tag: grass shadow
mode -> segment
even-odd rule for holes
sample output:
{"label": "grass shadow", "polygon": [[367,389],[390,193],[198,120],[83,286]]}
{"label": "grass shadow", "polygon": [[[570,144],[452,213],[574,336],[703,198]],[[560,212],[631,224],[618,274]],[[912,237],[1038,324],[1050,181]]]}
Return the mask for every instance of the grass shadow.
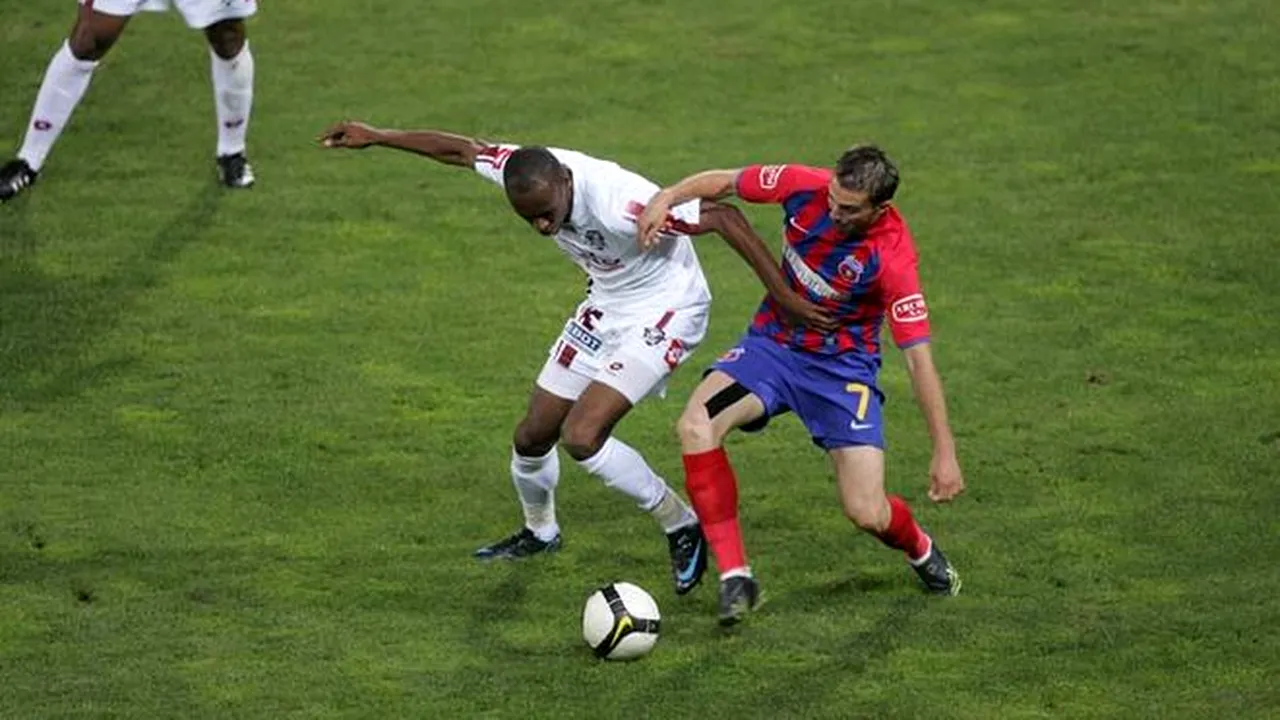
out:
{"label": "grass shadow", "polygon": [[[899,596],[889,601],[883,615],[866,629],[845,637],[830,637],[818,650],[818,657],[799,664],[788,661],[779,667],[753,675],[754,689],[741,705],[717,707],[717,714],[754,716],[762,708],[770,708],[772,717],[820,717],[827,698],[842,685],[858,678],[882,663],[897,649],[916,617],[929,609],[930,597],[913,594]],[[700,669],[710,664],[738,662],[733,657],[743,649],[738,640],[749,640],[755,624],[750,617],[746,622],[731,629],[716,628],[717,640],[701,649],[689,660],[653,679],[623,704],[640,701],[639,696],[659,692],[666,694],[696,694],[700,691]],[[796,602],[820,600],[824,603],[855,600],[859,594],[884,591],[897,584],[885,577],[852,578],[793,590],[778,596],[769,596],[759,611],[766,614]]]}
{"label": "grass shadow", "polygon": [[22,203],[2,213],[4,239],[0,243],[0,409],[24,410],[83,392],[131,364],[135,359],[122,356],[88,363],[85,352],[97,339],[110,332],[137,297],[157,283],[161,270],[175,259],[182,249],[202,236],[216,213],[224,191],[212,181],[198,192],[154,236],[122,264],[122,271],[102,277],[57,277],[38,267],[40,239]]}
{"label": "grass shadow", "polygon": [[830,661],[822,664],[810,664],[790,672],[774,675],[758,694],[754,702],[761,707],[787,708],[788,715],[798,717],[810,717],[820,714],[819,709],[826,707],[825,698],[843,684],[862,676],[868,669],[883,663],[899,646],[901,638],[916,616],[928,607],[929,598],[920,596],[902,596],[892,602],[885,613],[875,624],[837,644],[833,643]]}

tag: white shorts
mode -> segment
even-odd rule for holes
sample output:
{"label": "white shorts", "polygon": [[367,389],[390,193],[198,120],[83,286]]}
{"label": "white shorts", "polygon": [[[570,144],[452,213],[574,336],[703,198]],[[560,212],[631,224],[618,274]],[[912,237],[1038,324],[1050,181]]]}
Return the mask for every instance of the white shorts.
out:
{"label": "white shorts", "polygon": [[184,18],[188,26],[195,29],[202,29],[224,20],[247,18],[255,14],[257,9],[257,0],[79,0],[80,4],[103,14],[120,17],[129,17],[138,12],[149,11],[155,12],[168,10],[172,6],[176,6]]}
{"label": "white shorts", "polygon": [[579,306],[550,350],[548,359],[537,380],[538,387],[565,399],[576,400],[591,382],[597,381],[619,391],[634,405],[650,394],[664,394],[666,378],[688,358],[704,338],[709,320],[710,303],[703,303],[670,309],[605,311],[592,305],[589,298]]}

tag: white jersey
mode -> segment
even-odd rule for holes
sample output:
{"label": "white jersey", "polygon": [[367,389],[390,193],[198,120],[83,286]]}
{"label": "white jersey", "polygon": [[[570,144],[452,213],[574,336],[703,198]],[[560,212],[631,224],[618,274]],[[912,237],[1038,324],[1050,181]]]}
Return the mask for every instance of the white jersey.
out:
{"label": "white jersey", "polygon": [[[591,278],[590,303],[601,308],[683,307],[711,302],[710,290],[689,236],[674,232],[662,235],[659,244],[649,251],[641,250],[636,237],[636,218],[659,188],[653,182],[614,163],[569,150],[549,148],[550,152],[571,171],[574,190],[570,218],[554,236],[555,243]],[[475,158],[475,171],[502,187],[506,160],[519,146],[504,144],[487,147]],[[692,201],[673,208],[672,216],[679,222],[695,226],[700,220],[700,201]]]}

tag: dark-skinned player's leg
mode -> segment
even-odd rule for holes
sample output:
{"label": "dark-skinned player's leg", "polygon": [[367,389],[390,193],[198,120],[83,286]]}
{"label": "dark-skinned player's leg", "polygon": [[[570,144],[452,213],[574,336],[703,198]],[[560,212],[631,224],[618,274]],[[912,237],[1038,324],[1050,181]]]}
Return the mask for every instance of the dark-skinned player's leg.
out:
{"label": "dark-skinned player's leg", "polygon": [[479,549],[473,554],[478,560],[517,559],[545,552],[553,552],[560,547],[561,540],[555,515],[554,492],[559,476],[559,462],[556,449],[561,427],[574,404],[573,400],[561,397],[535,385],[530,397],[526,413],[514,432],[511,466],[512,478],[524,512],[525,524],[509,537]]}
{"label": "dark-skinned player's leg", "polygon": [[[630,497],[640,509],[651,514],[666,533],[676,594],[690,593],[700,582],[707,566],[706,543],[696,517],[687,505],[648,464],[636,450],[612,435],[614,427],[633,408],[633,403],[622,391],[597,380],[590,384],[569,413],[562,428],[562,441],[566,451],[586,471],[602,480],[605,485]],[[613,364],[634,369],[634,375],[617,379],[622,387],[645,388],[644,393],[662,379],[659,374],[639,362],[630,359]]]}
{"label": "dark-skinned player's leg", "polygon": [[216,156],[218,176],[221,183],[228,188],[250,188],[254,183],[256,178],[246,156],[246,136],[252,108],[254,81],[254,59],[249,47],[246,34],[246,24],[243,18],[221,19],[204,27],[203,31],[211,50],[211,70],[218,127]]}
{"label": "dark-skinned player's leg", "polygon": [[120,15],[108,14],[102,10],[113,10],[113,3],[109,2],[95,10],[94,3],[81,4],[75,23],[67,39],[49,63],[38,93],[24,140],[16,158],[0,167],[0,203],[12,199],[35,183],[48,155],[88,88],[95,68],[123,32],[129,20],[130,3],[118,3]]}

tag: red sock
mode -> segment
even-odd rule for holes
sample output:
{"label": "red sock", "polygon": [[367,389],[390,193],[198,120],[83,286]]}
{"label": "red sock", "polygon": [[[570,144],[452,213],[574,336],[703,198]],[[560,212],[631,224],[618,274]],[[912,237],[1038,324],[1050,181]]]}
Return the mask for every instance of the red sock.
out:
{"label": "red sock", "polygon": [[877,536],[887,546],[905,551],[910,560],[919,560],[930,550],[930,540],[914,519],[907,503],[898,495],[888,495],[891,513],[889,526]]}
{"label": "red sock", "polygon": [[686,490],[706,536],[720,573],[745,568],[747,564],[737,513],[738,497],[736,477],[724,450],[718,447],[712,451],[683,455],[686,478]]}

